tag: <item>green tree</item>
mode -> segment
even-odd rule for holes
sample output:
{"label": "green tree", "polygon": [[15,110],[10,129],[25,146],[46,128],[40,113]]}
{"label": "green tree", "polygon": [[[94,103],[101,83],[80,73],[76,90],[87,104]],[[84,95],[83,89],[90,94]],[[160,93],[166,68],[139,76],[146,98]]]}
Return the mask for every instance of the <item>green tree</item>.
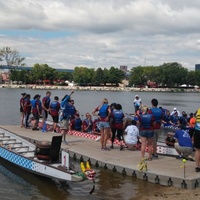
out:
{"label": "green tree", "polygon": [[147,78],[144,73],[144,67],[140,66],[136,67],[135,67],[131,69],[131,72],[129,80],[129,85],[131,86],[136,85],[134,86],[138,85],[142,85],[146,84]]}
{"label": "green tree", "polygon": [[94,69],[89,69],[85,67],[75,67],[74,74],[73,73],[74,77],[74,81],[80,85],[90,85],[92,84],[94,79],[93,79],[95,72],[94,74]]}
{"label": "green tree", "polygon": [[103,70],[99,67],[95,72],[94,77],[94,85],[100,85],[104,83],[104,74]]}
{"label": "green tree", "polygon": [[172,62],[174,63],[165,63],[159,67],[159,74],[162,74],[161,84],[170,87],[175,87],[180,85],[185,84],[188,76],[188,70],[186,68],[182,67],[182,65],[176,62]]}
{"label": "green tree", "polygon": [[4,48],[0,49],[0,61],[5,61],[7,66],[23,66],[26,64],[24,63],[22,62],[26,59],[24,57],[20,57],[19,52],[16,50],[14,50],[9,47],[2,47]]}
{"label": "green tree", "polygon": [[109,76],[107,81],[109,81],[107,82],[115,85],[118,86],[119,82],[120,84],[121,82],[125,77],[125,73],[121,70],[117,68],[111,67],[108,72],[108,76]]}

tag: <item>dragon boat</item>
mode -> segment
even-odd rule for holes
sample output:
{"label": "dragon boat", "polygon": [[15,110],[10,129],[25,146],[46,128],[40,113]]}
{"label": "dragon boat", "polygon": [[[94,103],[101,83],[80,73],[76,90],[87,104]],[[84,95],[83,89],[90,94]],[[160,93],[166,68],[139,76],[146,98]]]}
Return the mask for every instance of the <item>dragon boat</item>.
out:
{"label": "dragon boat", "polygon": [[[84,163],[81,164],[81,170],[77,172],[71,168],[70,169],[70,164],[69,153],[61,149],[62,136],[53,136],[51,142],[45,141],[40,141],[33,143],[11,132],[4,129],[0,128],[0,158],[1,158],[11,163],[20,168],[30,172],[38,175],[43,176],[62,181],[73,182],[79,182],[88,179],[94,182],[96,173],[90,166],[89,163],[86,163],[86,167],[83,167]],[[92,190],[94,190],[94,185]]]}

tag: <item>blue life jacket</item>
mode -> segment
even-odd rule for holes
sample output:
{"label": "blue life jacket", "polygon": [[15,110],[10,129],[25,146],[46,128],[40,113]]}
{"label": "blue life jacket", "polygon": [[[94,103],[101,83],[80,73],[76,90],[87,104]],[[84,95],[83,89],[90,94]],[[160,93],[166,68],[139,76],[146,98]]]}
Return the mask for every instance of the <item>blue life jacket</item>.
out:
{"label": "blue life jacket", "polygon": [[108,105],[107,104],[103,104],[100,109],[99,112],[99,116],[102,118],[106,118],[108,114]]}
{"label": "blue life jacket", "polygon": [[122,124],[123,122],[123,118],[124,116],[122,111],[118,110],[114,110],[113,112],[114,120],[115,124]]}
{"label": "blue life jacket", "polygon": [[163,111],[159,108],[154,107],[156,108],[151,108],[151,110],[155,119],[156,123],[161,123],[162,112]]}
{"label": "blue life jacket", "polygon": [[139,125],[143,128],[147,129],[151,128],[152,123],[152,119],[153,115],[151,114],[147,114],[149,113],[145,114],[142,114],[141,117],[141,125]]}
{"label": "blue life jacket", "polygon": [[64,100],[62,101],[61,102],[61,106],[60,104],[61,110],[60,121],[62,121],[64,119],[69,119],[70,117],[70,112],[71,106],[68,101],[70,97],[71,96],[66,96]]}
{"label": "blue life jacket", "polygon": [[77,119],[75,119],[74,128],[76,130],[81,130],[82,122],[83,121],[79,118]]}
{"label": "blue life jacket", "polygon": [[36,109],[36,99],[32,99],[34,100],[31,100],[32,109]]}
{"label": "blue life jacket", "polygon": [[52,101],[50,105],[51,110],[57,110],[59,102],[56,101]]}

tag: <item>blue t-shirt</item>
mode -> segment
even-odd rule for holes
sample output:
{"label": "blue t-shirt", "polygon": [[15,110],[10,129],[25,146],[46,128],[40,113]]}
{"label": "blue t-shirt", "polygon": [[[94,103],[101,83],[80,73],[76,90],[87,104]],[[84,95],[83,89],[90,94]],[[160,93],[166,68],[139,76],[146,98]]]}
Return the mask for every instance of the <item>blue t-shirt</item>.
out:
{"label": "blue t-shirt", "polygon": [[191,138],[189,134],[187,134],[189,133],[183,130],[179,129],[175,131],[175,133],[174,138],[178,140],[179,145],[185,147],[190,147],[192,148],[193,146]]}

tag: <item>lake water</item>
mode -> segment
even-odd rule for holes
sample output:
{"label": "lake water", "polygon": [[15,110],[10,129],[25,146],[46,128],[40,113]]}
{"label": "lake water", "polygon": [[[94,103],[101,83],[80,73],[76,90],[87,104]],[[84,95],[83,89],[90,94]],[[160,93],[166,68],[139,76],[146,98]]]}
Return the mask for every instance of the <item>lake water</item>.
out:
{"label": "lake water", "polygon": [[[41,177],[24,172],[12,165],[11,165],[0,159],[0,199],[24,199],[31,200],[39,199],[50,200],[93,199],[100,199],[104,200],[121,199],[125,200],[131,199],[135,199],[140,193],[144,193],[145,191],[162,190],[162,187],[158,185],[149,183],[130,177],[124,177],[120,174],[110,171],[106,171],[103,169],[97,170],[96,189],[92,195],[88,195],[88,191],[92,188],[91,184],[87,182],[83,184],[81,183],[74,183],[69,185],[62,183],[62,184],[53,180]],[[148,92],[121,92],[89,91],[75,91],[72,97],[75,101],[75,106],[82,116],[87,112],[91,112],[100,104],[102,99],[105,97],[109,100],[109,104],[115,102],[120,103],[123,107],[124,112],[129,113],[134,113],[133,102],[134,97],[137,93],[141,98],[143,103],[149,106],[152,98],[157,98],[159,102],[159,106],[172,110],[175,106],[180,111],[186,111],[187,113],[194,112],[200,107],[200,93],[170,93]],[[36,94],[45,95],[45,90],[12,89],[2,88],[0,91],[0,125],[18,125],[20,120],[19,109],[19,100],[22,92],[30,93],[32,97]],[[51,99],[56,95],[60,97],[60,99],[66,94],[70,94],[70,91],[60,90],[51,90],[52,94]],[[79,165],[79,163],[74,163],[75,167]]]}

